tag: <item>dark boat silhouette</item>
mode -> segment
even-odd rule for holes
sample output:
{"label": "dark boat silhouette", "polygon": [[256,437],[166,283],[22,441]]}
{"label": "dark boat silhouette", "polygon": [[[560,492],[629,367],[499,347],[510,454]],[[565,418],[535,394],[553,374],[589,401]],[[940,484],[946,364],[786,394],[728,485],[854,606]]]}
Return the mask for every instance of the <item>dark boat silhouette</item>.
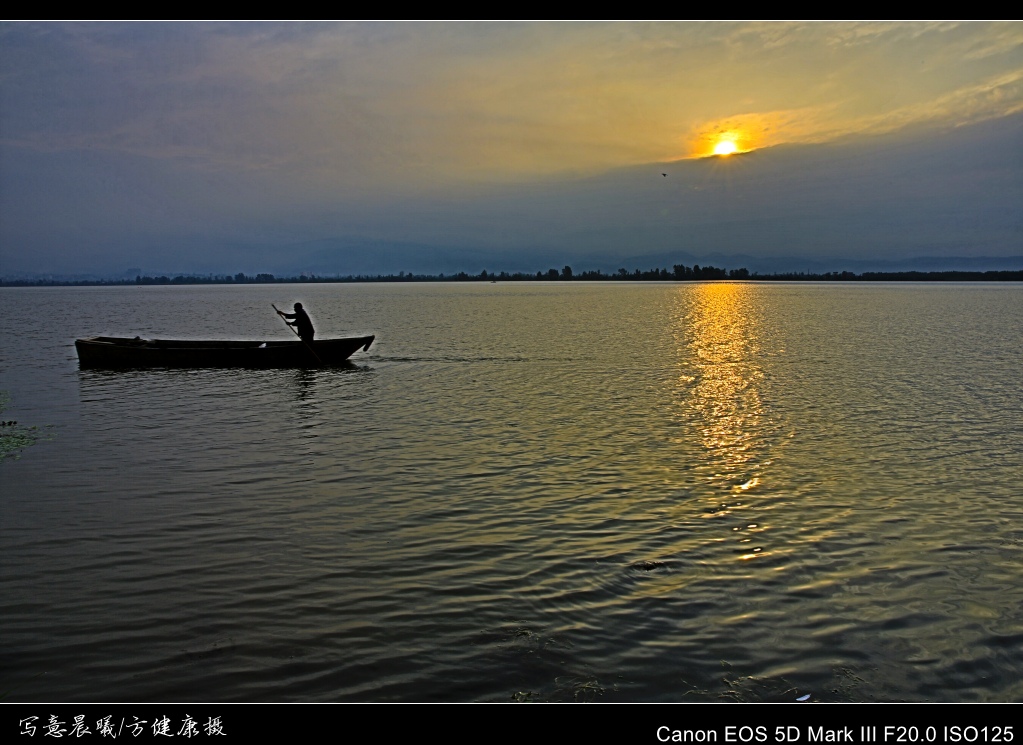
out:
{"label": "dark boat silhouette", "polygon": [[231,368],[315,367],[342,364],[358,350],[367,351],[376,337],[372,336],[316,340],[310,345],[300,340],[274,341],[204,341],[125,338],[101,336],[75,340],[81,368],[142,368],[149,367],[204,368]]}

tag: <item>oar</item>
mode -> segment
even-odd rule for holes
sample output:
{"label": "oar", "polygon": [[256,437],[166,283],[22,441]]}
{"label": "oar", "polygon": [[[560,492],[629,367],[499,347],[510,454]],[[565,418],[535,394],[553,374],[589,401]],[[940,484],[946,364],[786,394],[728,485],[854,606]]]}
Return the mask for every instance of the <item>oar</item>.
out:
{"label": "oar", "polygon": [[[276,308],[276,307],[273,303],[272,306],[279,316],[281,316],[290,330],[301,339],[300,335],[297,331],[287,320],[284,316],[283,312]],[[325,365],[309,343],[302,339],[303,342],[322,367]]]}

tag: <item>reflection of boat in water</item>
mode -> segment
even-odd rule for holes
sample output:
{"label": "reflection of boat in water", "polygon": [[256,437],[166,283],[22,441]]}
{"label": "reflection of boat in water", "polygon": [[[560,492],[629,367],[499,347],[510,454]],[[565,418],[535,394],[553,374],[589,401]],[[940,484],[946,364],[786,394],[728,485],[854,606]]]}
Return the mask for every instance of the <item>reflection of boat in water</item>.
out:
{"label": "reflection of boat in water", "polygon": [[241,368],[310,367],[343,363],[359,349],[368,350],[375,336],[316,340],[310,346],[300,340],[278,341],[201,341],[106,337],[102,336],[75,340],[81,368],[140,368],[145,367],[210,368],[237,367]]}

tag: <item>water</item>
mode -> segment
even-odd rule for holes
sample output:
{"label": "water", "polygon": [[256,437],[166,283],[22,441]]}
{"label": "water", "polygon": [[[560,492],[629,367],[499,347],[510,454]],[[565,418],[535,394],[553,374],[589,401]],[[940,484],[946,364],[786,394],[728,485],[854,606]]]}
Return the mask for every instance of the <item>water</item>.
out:
{"label": "water", "polygon": [[[505,283],[0,289],[0,388],[11,393],[3,418],[52,427],[52,437],[0,464],[0,618],[0,686],[8,701],[790,701],[806,693],[820,701],[1023,701],[1023,589],[1017,581],[1023,553],[1023,287],[1017,284],[842,285]],[[78,371],[73,338],[105,333],[173,338],[289,338],[270,306],[297,301],[309,308],[320,337],[376,333],[377,343],[342,370]]]}

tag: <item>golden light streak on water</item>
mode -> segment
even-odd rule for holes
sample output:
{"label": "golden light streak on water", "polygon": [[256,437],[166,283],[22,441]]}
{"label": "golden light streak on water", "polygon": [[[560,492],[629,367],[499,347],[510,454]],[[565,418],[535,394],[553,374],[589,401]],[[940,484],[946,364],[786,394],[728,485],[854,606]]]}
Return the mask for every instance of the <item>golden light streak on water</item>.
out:
{"label": "golden light streak on water", "polygon": [[[715,503],[714,514],[723,516],[746,507],[748,503],[734,497],[754,494],[763,481],[760,470],[770,462],[768,447],[770,423],[760,390],[764,374],[761,363],[762,312],[756,302],[756,287],[739,283],[713,283],[678,288],[675,298],[675,335],[678,366],[675,416],[685,425],[683,432],[695,430],[705,452],[699,468],[706,489],[704,499]],[[741,561],[763,557],[769,553],[758,545],[738,557]],[[743,528],[740,544],[749,544],[752,540]],[[766,528],[760,525],[755,532],[762,533]]]}
{"label": "golden light streak on water", "polygon": [[740,284],[704,284],[679,293],[678,327],[676,334],[680,363],[678,407],[681,418],[698,421],[702,443],[715,470],[712,478],[745,491],[760,481],[748,470],[758,467],[755,449],[759,441],[759,427],[765,412],[757,385],[764,376],[757,359],[759,350],[758,329],[759,320],[752,305],[748,286]]}

